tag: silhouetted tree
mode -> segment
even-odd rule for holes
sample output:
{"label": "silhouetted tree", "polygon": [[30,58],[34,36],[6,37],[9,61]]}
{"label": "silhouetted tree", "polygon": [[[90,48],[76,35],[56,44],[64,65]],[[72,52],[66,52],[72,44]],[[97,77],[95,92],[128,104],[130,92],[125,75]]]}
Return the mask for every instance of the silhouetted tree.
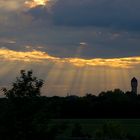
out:
{"label": "silhouetted tree", "polygon": [[36,79],[38,78],[33,76],[33,72],[31,70],[26,72],[25,70],[21,70],[20,73],[20,77],[17,77],[15,82],[12,84],[12,88],[8,90],[9,89],[3,88],[2,89],[3,91],[6,96],[6,97],[10,98],[15,97],[29,97],[40,96],[41,92],[40,94],[40,90],[43,85],[43,80],[39,79]]}

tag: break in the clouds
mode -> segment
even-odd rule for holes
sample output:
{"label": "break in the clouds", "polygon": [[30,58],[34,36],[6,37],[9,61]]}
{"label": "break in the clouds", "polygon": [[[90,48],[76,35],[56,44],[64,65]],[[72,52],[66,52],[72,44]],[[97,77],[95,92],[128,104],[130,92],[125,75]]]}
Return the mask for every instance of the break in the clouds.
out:
{"label": "break in the clouds", "polygon": [[139,79],[140,57],[140,0],[62,0],[0,0],[0,64],[1,68],[0,75],[0,86],[7,84],[7,76],[11,79],[15,76],[20,69],[32,69],[48,81],[47,92],[58,95],[63,94],[63,95],[67,92],[85,93],[95,91],[96,93],[102,90],[117,88],[119,87],[126,90],[130,87],[129,82],[134,75]]}

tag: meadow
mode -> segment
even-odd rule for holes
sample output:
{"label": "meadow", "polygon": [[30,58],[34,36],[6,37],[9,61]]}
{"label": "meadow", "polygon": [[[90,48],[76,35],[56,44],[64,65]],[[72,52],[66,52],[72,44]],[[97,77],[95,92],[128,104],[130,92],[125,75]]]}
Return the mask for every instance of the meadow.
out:
{"label": "meadow", "polygon": [[84,132],[86,132],[93,136],[97,130],[101,128],[105,123],[112,123],[120,125],[123,130],[127,133],[133,136],[135,136],[140,137],[140,119],[53,119],[51,124],[54,125],[64,124],[67,125],[67,129],[65,129],[64,133],[61,134],[61,136],[69,136],[71,132],[74,125],[74,124],[78,124],[77,123],[81,125]]}

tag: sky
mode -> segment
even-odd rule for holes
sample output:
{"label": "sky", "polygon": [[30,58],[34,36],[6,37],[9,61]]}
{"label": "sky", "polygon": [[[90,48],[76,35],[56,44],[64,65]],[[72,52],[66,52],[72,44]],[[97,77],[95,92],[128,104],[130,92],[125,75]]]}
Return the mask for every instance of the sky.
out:
{"label": "sky", "polygon": [[140,0],[61,0],[0,0],[0,68],[1,66],[0,75],[0,87],[5,87],[10,88],[11,84],[19,74],[22,69],[28,70],[33,69],[34,75],[46,81],[42,90],[42,94],[48,96],[66,96],[68,93],[72,95],[82,96],[87,93],[91,93],[97,95],[102,91],[112,90],[118,88],[122,89],[124,91],[131,91],[130,80],[135,76],[140,82],[140,7]]}

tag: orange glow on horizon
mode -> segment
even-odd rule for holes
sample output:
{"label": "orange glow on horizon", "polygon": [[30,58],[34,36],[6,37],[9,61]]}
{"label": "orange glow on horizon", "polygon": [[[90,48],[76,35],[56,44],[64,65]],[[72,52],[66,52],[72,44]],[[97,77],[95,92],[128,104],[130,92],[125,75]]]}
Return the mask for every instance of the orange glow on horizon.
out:
{"label": "orange glow on horizon", "polygon": [[140,56],[136,57],[120,58],[109,58],[111,59],[99,58],[87,59],[72,57],[74,58],[61,58],[52,56],[45,52],[34,50],[26,52],[16,51],[3,48],[1,48],[0,51],[0,59],[4,61],[18,61],[29,62],[45,64],[47,62],[54,62],[64,64],[69,64],[78,67],[83,67],[87,66],[94,67],[104,67],[121,68],[131,68],[135,66],[140,64]]}

